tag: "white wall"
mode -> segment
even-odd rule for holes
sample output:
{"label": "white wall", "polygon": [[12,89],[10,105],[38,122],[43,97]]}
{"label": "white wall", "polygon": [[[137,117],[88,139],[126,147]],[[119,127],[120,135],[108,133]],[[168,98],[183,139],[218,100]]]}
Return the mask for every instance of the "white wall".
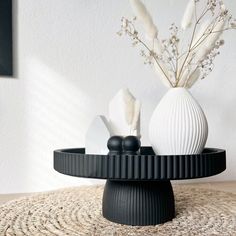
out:
{"label": "white wall", "polygon": [[[122,87],[129,87],[136,97],[142,100],[142,127],[143,143],[148,144],[147,132],[148,122],[154,108],[167,90],[160,82],[152,70],[144,65],[137,50],[131,47],[128,39],[118,37],[115,33],[119,30],[121,16],[133,16],[127,0],[96,0],[18,0],[14,5],[15,25],[16,59],[17,73],[15,79],[4,78],[0,80],[0,193],[15,192],[40,191],[72,185],[91,184],[93,180],[81,179],[61,175],[53,170],[53,150],[66,147],[79,147],[84,146],[84,136],[90,122],[96,114],[106,114],[109,99]],[[216,66],[213,73],[204,81],[195,86],[192,92],[203,108],[208,118],[210,131],[207,146],[227,148],[227,171],[218,176],[206,180],[236,180],[236,80],[235,76],[236,72],[235,62],[236,56],[235,32],[227,33],[225,46],[220,57],[216,61]],[[180,19],[186,0],[173,1],[172,0],[145,1],[154,15],[161,32],[166,35],[169,24]],[[228,0],[228,6],[233,9],[236,16],[236,1]]]}

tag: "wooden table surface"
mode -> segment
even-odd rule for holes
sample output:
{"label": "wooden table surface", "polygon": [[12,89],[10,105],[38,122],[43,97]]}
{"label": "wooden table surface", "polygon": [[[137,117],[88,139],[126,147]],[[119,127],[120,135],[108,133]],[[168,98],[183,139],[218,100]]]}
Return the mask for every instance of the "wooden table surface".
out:
{"label": "wooden table surface", "polygon": [[[203,188],[212,189],[229,192],[234,193],[236,194],[236,181],[228,181],[226,182],[219,182],[201,183],[191,183],[191,185],[195,185],[195,186]],[[8,201],[16,199],[21,197],[33,195],[35,193],[21,193],[19,194],[0,194],[0,204],[2,204]]]}

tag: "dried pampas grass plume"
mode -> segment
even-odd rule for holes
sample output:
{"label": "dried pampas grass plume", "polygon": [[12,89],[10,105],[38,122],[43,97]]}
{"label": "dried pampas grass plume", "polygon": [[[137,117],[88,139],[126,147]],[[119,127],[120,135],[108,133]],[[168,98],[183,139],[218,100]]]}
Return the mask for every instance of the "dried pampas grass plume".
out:
{"label": "dried pampas grass plume", "polygon": [[193,40],[193,45],[197,44],[201,38],[204,33],[208,33],[206,32],[209,31],[209,26],[211,23],[209,19],[208,19],[203,22],[202,23],[200,26],[199,30],[197,31],[195,36]]}
{"label": "dried pampas grass plume", "polygon": [[161,55],[163,53],[164,49],[162,44],[160,40],[158,38],[154,40],[153,47],[154,52],[158,55]]}
{"label": "dried pampas grass plume", "polygon": [[191,88],[199,78],[201,74],[201,70],[198,68],[197,68],[193,71],[192,72],[190,71],[186,68],[183,73],[183,75],[180,80],[178,86],[180,87]]}
{"label": "dried pampas grass plume", "polygon": [[223,31],[226,21],[221,20],[216,23],[216,25],[211,29],[212,33],[206,36],[206,38],[202,45],[200,49],[196,52],[195,59],[199,62],[203,61],[211,51],[215,48],[216,44],[216,43],[219,39],[223,32]]}
{"label": "dried pampas grass plume", "polygon": [[131,128],[133,133],[135,132],[137,127],[139,126],[138,122],[140,121],[139,117],[140,117],[141,104],[140,101],[135,100],[137,101],[135,101],[134,110],[133,117],[131,125]]}
{"label": "dried pampas grass plume", "polygon": [[134,111],[135,98],[134,97],[130,92],[128,89],[123,89],[122,91],[124,103],[125,103],[125,115],[126,121],[128,125],[131,125],[133,119]]}
{"label": "dried pampas grass plume", "polygon": [[160,68],[156,63],[153,63],[154,70],[159,77],[162,82],[165,86],[169,88],[173,87],[171,83],[167,80],[165,74],[166,76],[167,74],[170,79],[171,75],[169,75],[169,72],[167,68],[166,68],[164,64],[160,63],[163,70],[163,72]]}
{"label": "dried pampas grass plume", "polygon": [[210,46],[214,46],[217,40],[219,40],[220,36],[221,36],[226,23],[227,22],[223,20],[219,20],[221,21],[217,22],[216,26],[213,28],[211,36],[210,34],[207,41],[206,41],[209,47]]}
{"label": "dried pampas grass plume", "polygon": [[195,6],[195,0],[189,0],[189,1],[184,13],[181,24],[182,29],[185,30],[191,26],[194,18]]}
{"label": "dried pampas grass plume", "polygon": [[196,69],[196,70],[192,72],[188,79],[186,81],[184,87],[189,88],[191,88],[199,78],[201,74],[201,72],[199,68]]}
{"label": "dried pampas grass plume", "polygon": [[133,10],[135,14],[135,15],[139,21],[143,24],[144,29],[146,33],[147,39],[148,37],[151,41],[152,40],[157,37],[158,31],[156,26],[153,22],[153,20],[150,14],[144,5],[140,0],[130,0],[130,3]]}

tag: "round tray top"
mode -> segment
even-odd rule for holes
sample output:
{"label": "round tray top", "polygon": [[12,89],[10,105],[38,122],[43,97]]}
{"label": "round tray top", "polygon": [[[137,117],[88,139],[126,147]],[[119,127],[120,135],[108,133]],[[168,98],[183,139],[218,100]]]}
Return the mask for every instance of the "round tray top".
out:
{"label": "round tray top", "polygon": [[54,169],[59,172],[68,175],[80,177],[119,180],[133,180],[137,181],[146,180],[167,180],[199,178],[215,175],[223,172],[226,168],[226,154],[225,150],[213,148],[205,148],[201,154],[187,155],[155,155],[151,147],[141,147],[140,154],[134,155],[128,155],[124,154],[120,155],[99,155],[85,154],[85,148],[65,149],[54,151]]}

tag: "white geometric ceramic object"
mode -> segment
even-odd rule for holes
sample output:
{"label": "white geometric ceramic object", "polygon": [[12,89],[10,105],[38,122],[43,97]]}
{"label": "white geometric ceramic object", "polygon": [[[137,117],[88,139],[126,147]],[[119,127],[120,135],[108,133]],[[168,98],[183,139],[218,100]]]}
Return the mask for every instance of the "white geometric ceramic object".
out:
{"label": "white geometric ceramic object", "polygon": [[103,116],[96,116],[94,120],[92,122],[86,134],[85,146],[85,150],[86,154],[107,154],[109,151],[107,147],[107,142],[110,137],[110,130],[109,125],[105,117]]}
{"label": "white geometric ceramic object", "polygon": [[183,88],[171,88],[167,93],[162,99],[154,111],[149,125],[149,136],[150,142],[156,154],[163,155],[197,154],[201,153],[206,143],[207,138],[208,134],[208,126],[206,118],[202,109],[200,106],[187,89]]}
{"label": "white geometric ceramic object", "polygon": [[109,124],[111,128],[112,135],[118,135],[122,136],[133,135],[140,137],[140,103],[130,92],[127,88],[125,89],[121,89],[114,97],[110,102],[109,105]]}

